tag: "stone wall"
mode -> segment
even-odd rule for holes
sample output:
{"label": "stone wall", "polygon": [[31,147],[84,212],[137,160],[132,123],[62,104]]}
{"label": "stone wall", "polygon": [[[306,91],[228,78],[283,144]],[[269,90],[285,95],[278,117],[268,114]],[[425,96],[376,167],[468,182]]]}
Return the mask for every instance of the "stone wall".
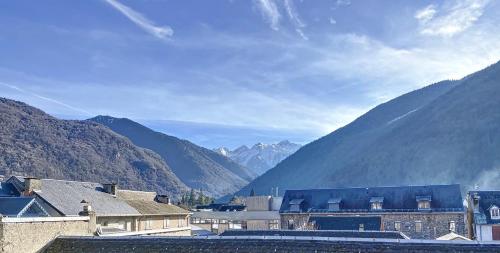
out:
{"label": "stone wall", "polygon": [[89,221],[89,217],[54,217],[32,218],[7,218],[3,217],[0,221],[0,252],[5,253],[17,253],[21,252],[26,253],[37,252],[58,236],[63,235],[88,236],[93,235],[92,226]]}
{"label": "stone wall", "polygon": [[432,252],[449,253],[473,253],[500,252],[500,243],[480,243],[471,241],[465,242],[407,240],[369,239],[313,238],[257,237],[236,237],[232,238],[210,237],[205,238],[193,237],[177,237],[173,238],[165,237],[140,237],[106,238],[85,237],[78,238],[62,237],[55,240],[44,252],[49,253],[120,253],[124,252],[135,253],[166,252],[179,253],[231,253],[235,252],[242,253],[265,253],[270,252],[277,253],[302,253],[306,252],[325,253],[357,253],[361,252],[368,253],[428,253]]}
{"label": "stone wall", "polygon": [[[463,236],[467,236],[466,229],[466,225],[464,219],[464,213],[393,213],[391,214],[386,214],[382,215],[382,222],[383,230],[388,231],[395,231],[395,222],[399,220],[401,227],[401,232],[413,239],[434,239],[444,235],[450,233],[449,224],[451,221],[455,222],[455,233]],[[416,225],[417,221],[421,221],[422,227],[421,233],[416,231]]]}
{"label": "stone wall", "polygon": [[[467,237],[467,230],[465,222],[465,213],[459,212],[408,212],[378,213],[370,212],[368,213],[325,213],[311,214],[307,213],[293,214],[280,214],[281,218],[281,229],[288,229],[291,220],[293,220],[295,230],[306,229],[311,229],[307,222],[308,222],[310,216],[350,216],[381,216],[382,226],[381,231],[396,231],[395,226],[395,222],[400,222],[401,226],[401,232],[413,239],[433,239],[449,233],[449,224],[451,220],[455,222],[456,233]],[[422,231],[417,233],[416,226],[416,221],[420,221],[422,225]]]}

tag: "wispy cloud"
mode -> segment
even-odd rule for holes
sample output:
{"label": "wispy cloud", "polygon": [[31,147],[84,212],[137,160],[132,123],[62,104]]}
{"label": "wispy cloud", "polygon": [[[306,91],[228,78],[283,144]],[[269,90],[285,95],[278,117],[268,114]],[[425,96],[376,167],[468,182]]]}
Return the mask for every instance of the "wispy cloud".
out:
{"label": "wispy cloud", "polygon": [[158,26],[156,25],[142,14],[121,3],[116,0],[104,0],[108,3],[113,7],[120,12],[137,25],[141,28],[147,32],[160,39],[167,39],[173,35],[173,29],[168,26]]}
{"label": "wispy cloud", "polygon": [[2,82],[0,82],[0,85],[14,90],[18,92],[32,96],[64,107],[68,109],[72,110],[76,112],[83,113],[89,116],[93,116],[94,115],[90,112],[80,108],[75,107],[57,100],[31,92],[31,91],[26,90],[14,85]]}
{"label": "wispy cloud", "polygon": [[351,5],[351,0],[337,0],[336,3],[337,6],[347,6]]}
{"label": "wispy cloud", "polygon": [[256,4],[261,13],[264,18],[269,24],[272,30],[279,30],[279,24],[281,16],[276,3],[272,0],[256,0]]}
{"label": "wispy cloud", "polygon": [[451,37],[464,31],[473,25],[482,15],[486,7],[490,0],[459,0],[456,4],[438,11],[434,5],[430,5],[421,10],[418,10],[415,15],[415,18],[420,21],[421,28],[420,33],[424,35],[435,36]]}
{"label": "wispy cloud", "polygon": [[294,26],[296,31],[303,39],[308,40],[308,38],[304,33],[302,29],[306,26],[299,16],[296,10],[293,0],[284,0],[284,5],[288,16],[290,21],[293,25]]}
{"label": "wispy cloud", "polygon": [[424,24],[431,20],[433,18],[437,11],[436,10],[436,6],[432,4],[420,10],[418,10],[415,14],[415,18],[420,22],[424,23]]}
{"label": "wispy cloud", "polygon": [[280,23],[282,15],[279,8],[284,8],[287,16],[294,29],[301,38],[305,40],[310,39],[304,34],[303,28],[307,26],[302,20],[299,15],[294,4],[293,0],[283,0],[278,2],[274,0],[256,0],[255,2],[261,14],[267,23],[269,23],[271,29],[278,31],[280,28]]}

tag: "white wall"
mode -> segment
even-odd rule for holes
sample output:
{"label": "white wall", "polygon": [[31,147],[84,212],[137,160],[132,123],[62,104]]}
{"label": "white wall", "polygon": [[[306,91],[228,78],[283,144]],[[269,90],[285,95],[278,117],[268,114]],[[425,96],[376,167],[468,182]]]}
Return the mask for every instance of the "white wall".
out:
{"label": "white wall", "polygon": [[492,226],[490,225],[476,225],[476,229],[477,239],[479,241],[492,241]]}

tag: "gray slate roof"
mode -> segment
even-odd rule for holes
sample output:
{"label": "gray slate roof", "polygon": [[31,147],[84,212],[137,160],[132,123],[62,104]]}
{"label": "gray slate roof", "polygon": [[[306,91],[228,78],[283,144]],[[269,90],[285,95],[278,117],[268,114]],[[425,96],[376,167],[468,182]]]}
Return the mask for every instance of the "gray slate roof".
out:
{"label": "gray slate roof", "polygon": [[302,190],[286,190],[280,211],[281,213],[296,212],[290,209],[293,204],[297,203],[297,200],[303,200],[300,204],[300,212],[329,212],[328,207],[329,200],[336,198],[341,199],[339,212],[366,212],[370,211],[370,203],[376,201],[382,201],[382,211],[401,212],[413,212],[422,211],[418,209],[417,197],[426,196],[431,199],[431,209],[425,211],[447,211],[460,212],[464,210],[462,197],[459,184],[453,185],[439,185],[417,186],[381,187],[359,188],[310,189]]}
{"label": "gray slate roof", "polygon": [[42,184],[41,191],[35,193],[66,216],[78,216],[83,209],[83,204],[79,203],[83,200],[90,202],[90,204],[98,216],[114,216],[141,215],[138,211],[129,205],[124,201],[113,196],[103,191],[103,187],[100,183],[70,181],[47,179],[42,179]]}

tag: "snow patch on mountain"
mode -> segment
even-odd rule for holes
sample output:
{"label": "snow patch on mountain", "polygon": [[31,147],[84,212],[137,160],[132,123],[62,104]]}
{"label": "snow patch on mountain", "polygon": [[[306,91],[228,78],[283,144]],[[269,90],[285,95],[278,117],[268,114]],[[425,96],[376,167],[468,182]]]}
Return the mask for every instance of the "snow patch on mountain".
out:
{"label": "snow patch on mountain", "polygon": [[275,144],[271,144],[257,143],[250,148],[244,145],[232,151],[224,147],[214,149],[214,151],[219,153],[248,168],[260,175],[264,173],[268,170],[273,167],[290,155],[296,152],[301,146],[300,144],[295,144],[286,140]]}

